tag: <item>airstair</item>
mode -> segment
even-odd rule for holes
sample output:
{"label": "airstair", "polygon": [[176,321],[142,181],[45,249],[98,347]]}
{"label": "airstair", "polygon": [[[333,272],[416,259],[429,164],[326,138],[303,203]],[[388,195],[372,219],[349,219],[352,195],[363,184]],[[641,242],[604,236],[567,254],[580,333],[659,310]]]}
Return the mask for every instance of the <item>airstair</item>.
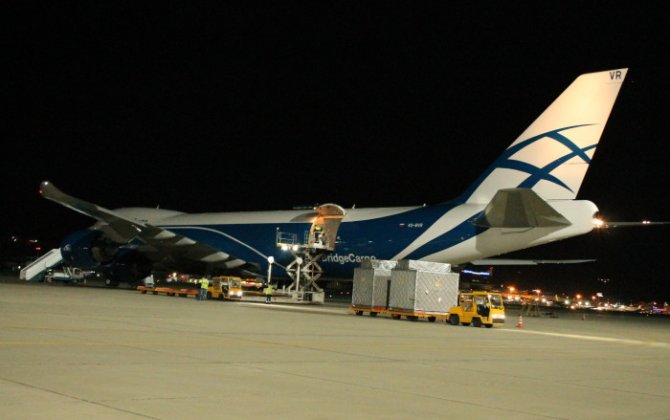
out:
{"label": "airstair", "polygon": [[60,248],[54,248],[29,264],[20,271],[20,279],[28,281],[40,278],[40,275],[49,269],[62,262],[62,257]]}
{"label": "airstair", "polygon": [[323,274],[323,270],[319,263],[322,258],[335,250],[339,226],[346,213],[342,207],[335,204],[324,204],[314,209],[314,212],[303,215],[300,217],[312,222],[309,231],[305,231],[301,242],[295,233],[277,232],[277,245],[284,251],[289,251],[295,259],[286,266],[286,271],[293,281],[288,287],[289,294],[297,301],[324,302],[324,291],[315,283]]}

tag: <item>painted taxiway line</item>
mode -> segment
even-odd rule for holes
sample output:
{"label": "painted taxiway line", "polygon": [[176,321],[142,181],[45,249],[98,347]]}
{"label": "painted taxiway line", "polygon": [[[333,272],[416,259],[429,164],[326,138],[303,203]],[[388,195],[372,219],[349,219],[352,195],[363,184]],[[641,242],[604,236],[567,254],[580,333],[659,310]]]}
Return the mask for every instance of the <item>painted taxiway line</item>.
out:
{"label": "painted taxiway line", "polygon": [[286,304],[273,302],[272,304],[267,304],[264,302],[240,302],[236,304],[241,306],[258,307],[263,307],[268,309],[301,312],[306,312],[328,314],[333,315],[347,315],[352,313],[348,312],[348,308],[325,308],[321,305],[299,304]]}
{"label": "painted taxiway line", "polygon": [[500,329],[497,331],[502,331],[516,333],[531,334],[548,336],[583,340],[604,342],[634,345],[640,345],[653,347],[668,348],[670,349],[670,343],[654,341],[648,341],[608,337],[587,335],[560,333],[547,332],[519,329]]}

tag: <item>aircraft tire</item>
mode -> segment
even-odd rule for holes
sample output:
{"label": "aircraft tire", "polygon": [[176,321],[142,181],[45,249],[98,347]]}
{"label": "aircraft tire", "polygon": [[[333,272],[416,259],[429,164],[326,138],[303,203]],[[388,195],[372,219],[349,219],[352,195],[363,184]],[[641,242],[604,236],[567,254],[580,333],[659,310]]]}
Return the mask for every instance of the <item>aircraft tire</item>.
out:
{"label": "aircraft tire", "polygon": [[119,286],[119,282],[111,280],[112,279],[105,279],[105,282],[106,286],[111,287],[117,287]]}

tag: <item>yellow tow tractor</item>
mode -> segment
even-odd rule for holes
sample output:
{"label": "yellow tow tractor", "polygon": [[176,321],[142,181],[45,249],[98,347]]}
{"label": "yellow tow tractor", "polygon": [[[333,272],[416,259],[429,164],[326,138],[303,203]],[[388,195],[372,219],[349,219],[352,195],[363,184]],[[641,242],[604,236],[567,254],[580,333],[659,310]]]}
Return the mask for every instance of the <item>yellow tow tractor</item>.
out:
{"label": "yellow tow tractor", "polygon": [[503,303],[503,297],[500,293],[481,291],[473,291],[471,292],[461,292],[458,296],[458,305],[449,309],[447,320],[452,325],[456,325],[460,324],[466,326],[471,324],[476,327],[485,326],[490,329],[495,324],[504,324],[505,320],[505,311]]}
{"label": "yellow tow tractor", "polygon": [[211,281],[208,290],[208,299],[229,300],[241,300],[243,294],[242,289],[241,280],[239,277],[229,276],[222,276],[218,277],[214,277]]}

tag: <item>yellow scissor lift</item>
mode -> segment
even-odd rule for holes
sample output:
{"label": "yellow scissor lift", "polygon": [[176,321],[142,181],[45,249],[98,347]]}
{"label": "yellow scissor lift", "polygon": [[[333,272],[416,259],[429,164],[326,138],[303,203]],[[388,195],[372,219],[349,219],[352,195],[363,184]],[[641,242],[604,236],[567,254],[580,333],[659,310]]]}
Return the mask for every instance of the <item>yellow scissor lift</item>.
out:
{"label": "yellow scissor lift", "polygon": [[301,243],[296,234],[277,231],[276,244],[284,251],[288,251],[294,256],[294,260],[286,266],[286,271],[293,281],[288,288],[288,292],[296,302],[306,300],[313,302],[324,303],[324,291],[315,283],[323,274],[323,270],[319,263],[322,258],[335,250],[339,226],[346,213],[341,206],[329,203],[317,207],[312,211],[296,217],[291,221],[298,222],[312,222],[309,231],[306,231]]}

